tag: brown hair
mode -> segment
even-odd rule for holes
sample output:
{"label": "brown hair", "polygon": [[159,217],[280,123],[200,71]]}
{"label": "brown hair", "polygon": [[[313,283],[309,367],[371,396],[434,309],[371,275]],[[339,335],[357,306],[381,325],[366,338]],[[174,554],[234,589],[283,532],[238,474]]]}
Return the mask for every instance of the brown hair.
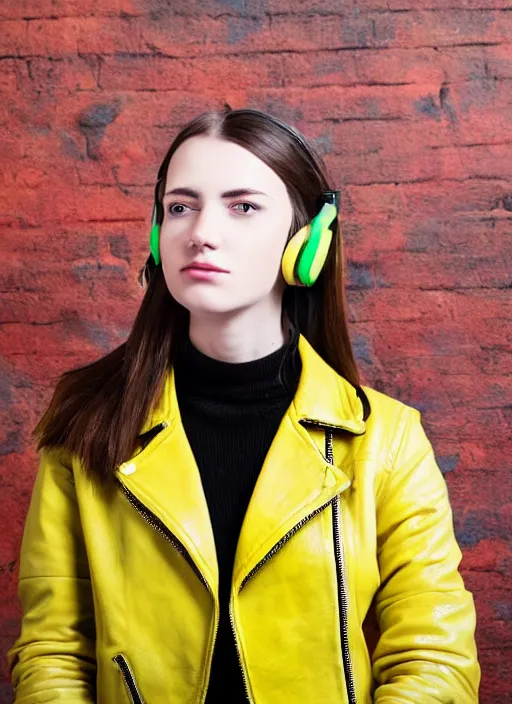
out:
{"label": "brown hair", "polygon": [[[39,440],[37,450],[47,446],[63,446],[80,457],[89,476],[99,485],[108,486],[117,466],[131,456],[136,448],[138,435],[150,411],[162,392],[168,368],[178,347],[186,338],[188,330],[188,313],[171,295],[165,282],[161,265],[155,266],[150,257],[144,271],[147,289],[127,341],[94,363],[65,372],[59,379],[49,406],[34,431]],[[210,135],[238,144],[255,155],[271,168],[286,185],[295,211],[290,235],[310,221],[317,211],[319,194],[331,188],[323,162],[298,131],[262,112],[247,109],[227,110],[202,113],[182,129],[171,145],[159,169],[155,195],[158,223],[164,219],[162,200],[168,166],[173,154],[184,141],[197,135]],[[283,300],[283,311],[329,365],[356,387],[360,382],[348,332],[344,286],[344,267],[340,237],[335,237],[323,272],[312,288],[287,287]]]}

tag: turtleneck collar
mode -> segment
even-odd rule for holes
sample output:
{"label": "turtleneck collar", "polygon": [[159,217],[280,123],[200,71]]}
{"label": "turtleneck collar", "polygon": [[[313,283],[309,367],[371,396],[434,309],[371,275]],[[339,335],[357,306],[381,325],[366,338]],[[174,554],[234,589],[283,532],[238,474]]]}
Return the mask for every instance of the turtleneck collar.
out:
{"label": "turtleneck collar", "polygon": [[222,401],[234,401],[244,405],[288,397],[290,401],[294,396],[300,375],[301,363],[298,348],[299,335],[297,329],[292,329],[289,341],[281,347],[268,355],[252,361],[240,363],[232,363],[216,360],[199,351],[188,339],[176,358],[174,364],[178,393],[197,398]]}

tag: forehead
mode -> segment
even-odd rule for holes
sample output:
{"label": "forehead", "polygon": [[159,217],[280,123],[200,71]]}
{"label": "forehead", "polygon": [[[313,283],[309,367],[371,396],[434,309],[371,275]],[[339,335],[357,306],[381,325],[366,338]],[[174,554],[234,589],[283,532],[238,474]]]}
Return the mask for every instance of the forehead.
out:
{"label": "forehead", "polygon": [[172,156],[167,173],[166,189],[180,187],[190,187],[205,193],[216,193],[242,187],[251,188],[278,196],[286,191],[285,184],[271,168],[248,150],[234,143],[216,137],[206,136],[196,136],[185,141]]}

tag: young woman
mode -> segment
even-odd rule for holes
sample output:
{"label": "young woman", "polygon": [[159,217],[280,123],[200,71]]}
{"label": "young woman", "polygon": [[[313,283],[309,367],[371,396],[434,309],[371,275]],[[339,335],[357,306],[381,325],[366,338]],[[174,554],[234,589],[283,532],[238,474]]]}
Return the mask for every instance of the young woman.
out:
{"label": "young woman", "polygon": [[[337,193],[331,190],[321,161],[297,130],[252,109],[201,114],[179,133],[162,163],[157,182],[150,257],[143,273],[147,289],[128,341],[94,364],[64,374],[38,427],[40,463],[23,539],[19,588],[23,612],[21,635],[9,654],[13,682],[19,704],[60,701],[70,704],[165,703],[348,704],[475,704],[480,676],[474,641],[475,609],[458,571],[461,554],[455,540],[446,487],[416,410],[360,384],[347,330],[341,244],[337,229]],[[371,655],[363,633],[363,620],[374,608],[381,634]]]}

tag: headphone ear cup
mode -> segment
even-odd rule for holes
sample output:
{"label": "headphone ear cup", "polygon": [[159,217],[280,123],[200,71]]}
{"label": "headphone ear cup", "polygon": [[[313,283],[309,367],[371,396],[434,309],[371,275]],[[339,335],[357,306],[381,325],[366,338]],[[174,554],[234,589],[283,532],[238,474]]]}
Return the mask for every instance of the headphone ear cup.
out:
{"label": "headphone ear cup", "polygon": [[308,224],[295,233],[288,242],[282,257],[281,268],[284,279],[288,285],[302,285],[297,274],[297,269],[300,259],[300,255],[309,237],[312,225]]}
{"label": "headphone ear cup", "polygon": [[157,265],[160,264],[160,253],[159,249],[160,239],[160,227],[157,221],[157,209],[155,204],[153,208],[151,231],[150,232],[150,251],[156,266]]}
{"label": "headphone ear cup", "polygon": [[336,221],[337,215],[337,209],[335,205],[331,203],[324,203],[321,210],[311,221],[310,234],[303,248],[300,253],[297,264],[296,277],[302,285],[310,287],[315,283],[325,264],[328,254],[333,235],[331,227],[332,223]]}
{"label": "headphone ear cup", "polygon": [[311,286],[315,283],[325,264],[332,239],[333,234],[331,230],[324,230],[321,234],[320,239],[314,251],[308,252],[304,251],[300,256],[297,268],[297,277],[303,286]]}

